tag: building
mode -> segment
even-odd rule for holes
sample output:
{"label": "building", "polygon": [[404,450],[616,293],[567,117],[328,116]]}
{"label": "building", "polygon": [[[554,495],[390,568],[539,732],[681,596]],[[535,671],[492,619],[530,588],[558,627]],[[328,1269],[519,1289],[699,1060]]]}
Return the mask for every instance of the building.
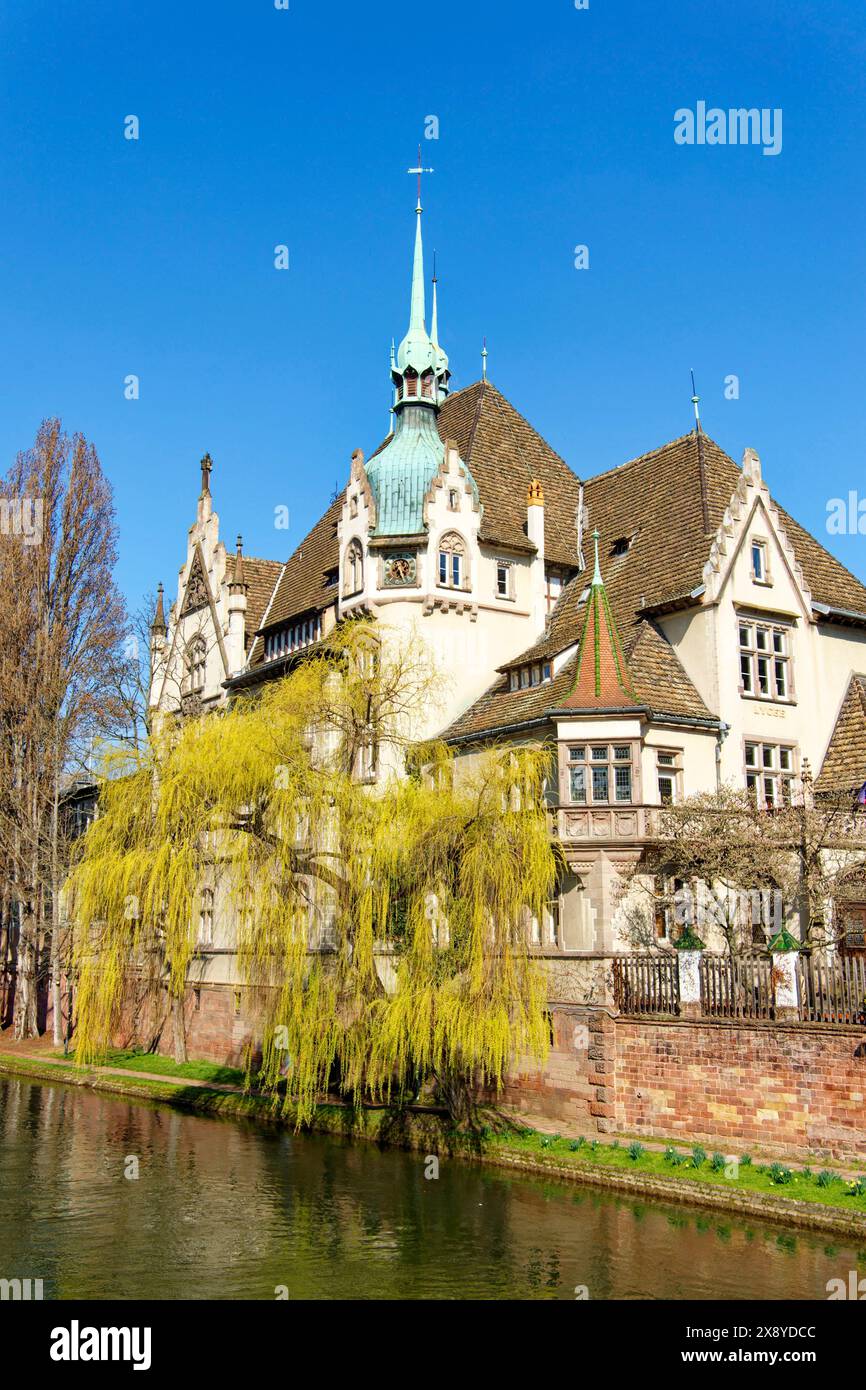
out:
{"label": "building", "polygon": [[[537,945],[554,954],[594,958],[623,949],[617,892],[619,873],[642,853],[660,805],[726,783],[749,788],[762,805],[777,806],[796,796],[807,762],[821,785],[855,789],[866,779],[866,588],[774,501],[752,449],[738,466],[697,425],[693,431],[603,474],[581,479],[487,379],[451,393],[449,360],[439,341],[435,280],[428,331],[420,198],[416,215],[409,326],[390,362],[393,428],[368,459],[356,449],[346,486],[285,563],[226,551],[211,494],[211,459],[202,459],[201,489],[174,600],[166,616],[161,593],[153,624],[154,709],[198,713],[285,672],[346,616],[363,612],[382,624],[383,641],[418,634],[441,675],[441,700],[416,736],[442,735],[466,759],[491,740],[546,741],[555,749],[551,810],[569,869],[537,932]],[[367,778],[387,775],[371,751]],[[231,966],[223,961],[214,977],[230,983]]]}

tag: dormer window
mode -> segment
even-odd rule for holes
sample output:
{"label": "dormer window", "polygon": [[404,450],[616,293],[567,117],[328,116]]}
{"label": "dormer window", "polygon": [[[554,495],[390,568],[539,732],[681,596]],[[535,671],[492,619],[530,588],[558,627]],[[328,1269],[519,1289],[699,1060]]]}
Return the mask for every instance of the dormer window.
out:
{"label": "dormer window", "polygon": [[629,537],[620,537],[614,541],[611,553],[613,557],[617,557],[625,555],[628,551],[630,547],[631,541]]}

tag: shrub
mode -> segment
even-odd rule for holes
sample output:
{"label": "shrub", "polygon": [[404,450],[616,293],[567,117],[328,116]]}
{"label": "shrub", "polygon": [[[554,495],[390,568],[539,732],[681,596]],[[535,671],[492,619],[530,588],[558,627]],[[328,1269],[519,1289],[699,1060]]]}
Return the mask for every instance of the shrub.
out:
{"label": "shrub", "polygon": [[720,1153],[716,1152],[712,1154],[711,1163],[711,1169],[715,1172],[723,1171],[726,1166],[726,1158]]}
{"label": "shrub", "polygon": [[777,1185],[791,1183],[793,1175],[791,1169],[775,1161],[768,1169],[768,1173],[772,1182]]}
{"label": "shrub", "polygon": [[819,1187],[825,1189],[831,1186],[836,1179],[835,1174],[824,1168],[817,1176],[816,1182]]}
{"label": "shrub", "polygon": [[584,1136],[571,1140],[568,1147],[570,1151],[577,1152],[582,1147],[585,1142]]}
{"label": "shrub", "polygon": [[701,1146],[697,1145],[692,1148],[692,1158],[695,1169],[699,1169],[706,1160],[707,1156],[706,1153]]}
{"label": "shrub", "polygon": [[849,1194],[856,1197],[861,1197],[866,1195],[866,1176],[861,1176],[848,1183]]}
{"label": "shrub", "polygon": [[740,1162],[740,1167],[748,1167],[752,1165],[753,1160],[751,1154],[746,1154],[741,1157]]}
{"label": "shrub", "polygon": [[644,1147],[639,1141],[634,1141],[629,1145],[628,1152],[629,1157],[634,1161],[637,1161],[645,1151]]}
{"label": "shrub", "polygon": [[680,1157],[672,1145],[668,1145],[664,1152],[664,1161],[673,1164],[677,1162]]}

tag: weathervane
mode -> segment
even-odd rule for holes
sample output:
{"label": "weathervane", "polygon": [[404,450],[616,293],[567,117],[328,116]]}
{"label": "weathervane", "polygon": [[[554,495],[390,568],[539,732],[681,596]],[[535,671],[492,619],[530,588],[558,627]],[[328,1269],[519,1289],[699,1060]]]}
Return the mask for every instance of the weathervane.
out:
{"label": "weathervane", "polygon": [[422,167],[421,162],[421,146],[419,142],[418,151],[418,162],[416,167],[408,169],[406,173],[417,175],[418,185],[418,190],[417,211],[421,211],[421,178],[422,174],[427,173],[432,174],[435,169]]}

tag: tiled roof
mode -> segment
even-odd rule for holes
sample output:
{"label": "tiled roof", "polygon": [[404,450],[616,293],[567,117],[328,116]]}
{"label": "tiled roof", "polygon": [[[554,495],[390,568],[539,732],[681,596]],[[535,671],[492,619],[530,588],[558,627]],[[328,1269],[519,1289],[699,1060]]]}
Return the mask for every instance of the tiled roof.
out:
{"label": "tiled roof", "polygon": [[822,790],[859,788],[866,780],[866,674],[853,674],[816,783],[816,788]]}
{"label": "tiled roof", "polygon": [[[664,635],[642,622],[641,610],[684,599],[700,585],[711,544],[742,472],[709,436],[691,433],[585,482],[586,525],[599,527],[602,537],[601,565],[616,624],[630,661],[638,638],[644,654],[653,650],[657,674],[670,698],[706,711]],[[574,568],[577,564],[575,519],[580,485],[577,476],[490,382],[478,382],[448,397],[441,407],[437,425],[441,438],[454,440],[478,487],[483,511],[480,537],[483,542],[532,553],[526,533],[526,491],[533,477],[541,481],[545,499],[545,555],[550,562]],[[334,589],[325,584],[326,573],[338,567],[337,524],[343,499],[336,500],[300,544],[284,568],[267,620],[268,628],[334,602]],[[779,507],[779,514],[815,602],[866,613],[866,587]],[[585,570],[565,586],[546,633],[511,665],[554,655],[576,642],[584,615],[579,604],[591,577]],[[624,554],[612,554],[617,540],[630,542]],[[525,699],[550,686],[513,693]],[[251,664],[261,659],[261,641],[251,653]],[[374,458],[390,445],[386,439]]]}
{"label": "tiled roof", "polygon": [[[702,574],[713,539],[742,472],[709,436],[692,433],[585,482],[586,525],[598,528],[602,536],[601,565],[606,588],[638,695],[655,711],[705,718],[710,714],[661,630],[641,616],[642,610],[685,599],[704,582]],[[866,588],[780,507],[779,515],[815,602],[866,613]],[[584,610],[591,574],[588,566],[564,588],[544,634],[529,648],[502,667],[502,671],[555,656],[576,643],[584,623]],[[510,693],[507,680],[500,680],[447,731],[449,738],[510,723],[510,708],[523,709],[528,696],[538,697],[539,709],[552,707],[543,694],[551,685]],[[628,541],[624,554],[613,554],[616,541]]]}
{"label": "tiled roof", "polygon": [[634,707],[637,701],[629,668],[604,586],[597,565],[595,575],[585,607],[585,617],[578,650],[574,685],[563,701],[563,708],[577,710]]}
{"label": "tiled roof", "polygon": [[[295,617],[311,611],[319,611],[335,601],[336,587],[327,583],[328,572],[337,569],[339,562],[337,527],[343,501],[342,494],[329,507],[323,516],[301,542],[288,560],[279,578],[271,607],[267,614],[267,630],[278,627]],[[255,644],[250,656],[250,665],[258,663],[263,658],[263,643],[260,638]]]}
{"label": "tiled roof", "polygon": [[545,558],[555,563],[574,567],[577,563],[575,522],[580,483],[574,472],[489,381],[481,381],[448,397],[440,409],[439,431],[442,438],[454,440],[478,487],[483,510],[480,541],[532,553],[535,548],[526,536],[526,499],[529,483],[536,478],[542,483],[545,501]]}
{"label": "tiled roof", "polygon": [[[674,650],[659,628],[651,620],[641,619],[632,631],[631,645],[624,650],[637,707],[650,709],[656,714],[688,719],[710,720],[714,718],[685,672]],[[508,674],[501,675],[488,691],[455,721],[442,735],[447,739],[460,739],[493,734],[526,721],[542,720],[549,711],[562,709],[575,684],[575,651],[550,682],[510,691]],[[610,703],[623,708],[630,702],[622,697]]]}
{"label": "tiled roof", "polygon": [[[264,613],[274,591],[274,587],[282,569],[280,562],[243,555],[244,579],[247,585],[247,604],[245,634],[245,648],[249,651],[253,641],[254,635],[260,624]],[[230,552],[226,558],[226,583],[230,584],[233,578],[236,555]]]}

